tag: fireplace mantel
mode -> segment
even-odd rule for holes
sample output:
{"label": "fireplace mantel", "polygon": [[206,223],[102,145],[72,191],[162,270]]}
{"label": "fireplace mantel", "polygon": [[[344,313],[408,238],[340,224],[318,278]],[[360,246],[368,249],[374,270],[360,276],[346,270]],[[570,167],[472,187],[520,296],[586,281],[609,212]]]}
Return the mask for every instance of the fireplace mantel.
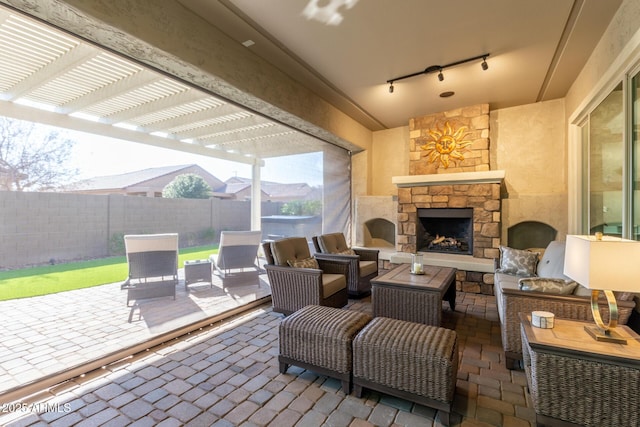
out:
{"label": "fireplace mantel", "polygon": [[462,172],[454,173],[421,175],[399,176],[392,177],[392,183],[397,185],[397,187],[404,187],[427,186],[454,184],[473,184],[500,183],[504,180],[505,174],[505,170],[492,170],[490,171]]}

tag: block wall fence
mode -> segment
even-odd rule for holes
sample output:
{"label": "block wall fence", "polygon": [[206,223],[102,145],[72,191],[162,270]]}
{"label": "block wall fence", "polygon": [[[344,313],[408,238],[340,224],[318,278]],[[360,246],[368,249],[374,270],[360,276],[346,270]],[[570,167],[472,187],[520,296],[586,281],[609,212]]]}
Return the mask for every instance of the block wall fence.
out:
{"label": "block wall fence", "polygon": [[[53,193],[16,192],[0,192],[0,269],[14,268],[48,263],[51,259],[57,262],[110,256],[110,238],[115,235],[177,232],[180,236],[180,247],[192,246],[194,238],[207,230],[213,230],[217,242],[220,230],[250,230],[250,201],[145,198],[117,195],[101,196]],[[265,202],[262,206],[262,215],[277,215],[282,203]]]}

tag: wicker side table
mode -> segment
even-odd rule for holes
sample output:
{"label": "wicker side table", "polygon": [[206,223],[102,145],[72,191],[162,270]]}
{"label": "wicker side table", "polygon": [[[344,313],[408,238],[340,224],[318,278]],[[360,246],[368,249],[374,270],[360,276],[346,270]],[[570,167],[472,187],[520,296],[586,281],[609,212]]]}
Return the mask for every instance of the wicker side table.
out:
{"label": "wicker side table", "polygon": [[579,426],[598,427],[639,426],[640,420],[640,337],[626,326],[618,326],[615,330],[622,335],[630,338],[627,345],[595,341],[583,328],[589,323],[556,318],[553,329],[532,328],[529,315],[520,312],[524,364],[531,396],[534,404],[538,426]]}
{"label": "wicker side table", "polygon": [[201,260],[184,261],[185,287],[188,292],[189,290],[189,285],[194,283],[205,282],[211,284],[211,288],[213,286],[212,281],[212,265],[211,261],[207,259]]}
{"label": "wicker side table", "polygon": [[377,316],[355,336],[353,344],[354,361],[353,372],[354,393],[357,397],[361,396],[363,387],[398,397],[439,410],[440,421],[448,426],[456,384],[458,367],[458,344],[456,331],[444,328]]}
{"label": "wicker side table", "polygon": [[371,316],[364,313],[324,306],[310,305],[299,310],[282,320],[279,327],[279,347],[280,353],[278,357],[280,372],[285,373],[290,365],[299,366],[317,373],[341,380],[344,393],[349,395],[351,386],[353,359],[352,350],[352,341],[354,336],[371,320]]}

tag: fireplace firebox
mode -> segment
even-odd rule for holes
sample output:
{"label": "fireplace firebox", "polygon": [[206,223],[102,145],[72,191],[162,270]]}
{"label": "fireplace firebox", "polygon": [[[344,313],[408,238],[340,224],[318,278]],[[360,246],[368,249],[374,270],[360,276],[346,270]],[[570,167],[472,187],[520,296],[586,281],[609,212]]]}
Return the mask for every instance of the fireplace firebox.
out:
{"label": "fireplace firebox", "polygon": [[473,254],[473,208],[417,208],[417,214],[419,219],[416,236],[416,247],[419,252],[435,252],[465,254]]}

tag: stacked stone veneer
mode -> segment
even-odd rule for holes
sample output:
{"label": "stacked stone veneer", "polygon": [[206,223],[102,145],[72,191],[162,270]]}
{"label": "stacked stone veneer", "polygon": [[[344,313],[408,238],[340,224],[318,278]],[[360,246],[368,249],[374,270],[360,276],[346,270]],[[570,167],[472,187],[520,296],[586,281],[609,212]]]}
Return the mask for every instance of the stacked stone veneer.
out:
{"label": "stacked stone veneer", "polygon": [[[484,104],[477,105],[424,116],[411,119],[409,123],[410,138],[409,157],[409,175],[422,175],[440,173],[448,173],[482,171],[490,171],[489,160],[489,104]],[[464,160],[452,160],[447,168],[439,162],[429,162],[427,158],[429,152],[421,148],[426,143],[433,140],[428,131],[434,129],[443,131],[447,121],[454,130],[464,127],[464,140],[472,143],[468,146],[459,150]]]}
{"label": "stacked stone veneer", "polygon": [[[481,104],[417,118],[410,119],[410,175],[422,175],[465,172],[490,171],[489,158],[489,104]],[[453,182],[445,185],[422,185],[398,188],[398,233],[396,241],[396,249],[401,252],[416,253],[416,233],[418,221],[417,208],[473,208],[473,258],[496,259],[499,255],[501,220],[501,183],[459,183]],[[447,121],[456,130],[462,126],[466,128],[465,140],[471,141],[471,145],[462,152],[464,159],[450,164],[448,168],[436,162],[430,163],[427,157],[428,153],[420,147],[430,139],[429,129],[443,129]],[[456,281],[457,290],[474,293],[493,294],[494,273],[488,273],[458,270]]]}
{"label": "stacked stone veneer", "polygon": [[[419,186],[398,189],[398,223],[397,250],[402,252],[415,253],[417,240],[416,235],[419,219],[417,215],[417,208],[473,208],[473,257],[493,259],[499,256],[501,211],[500,184],[492,184],[462,184]],[[493,274],[458,270],[456,281],[458,290],[475,293],[493,294]]]}

